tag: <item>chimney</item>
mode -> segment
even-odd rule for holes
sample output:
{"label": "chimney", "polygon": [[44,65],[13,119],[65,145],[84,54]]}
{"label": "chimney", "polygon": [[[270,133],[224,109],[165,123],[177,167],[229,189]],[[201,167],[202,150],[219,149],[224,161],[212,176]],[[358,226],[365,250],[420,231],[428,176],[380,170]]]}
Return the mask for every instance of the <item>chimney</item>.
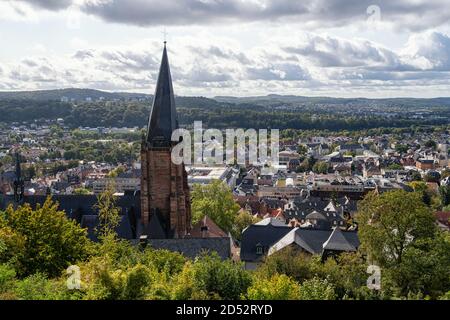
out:
{"label": "chimney", "polygon": [[204,225],[201,228],[201,237],[203,238],[207,238],[208,236],[208,226]]}
{"label": "chimney", "polygon": [[146,235],[141,235],[139,239],[139,245],[141,249],[145,249],[148,243],[148,236]]}

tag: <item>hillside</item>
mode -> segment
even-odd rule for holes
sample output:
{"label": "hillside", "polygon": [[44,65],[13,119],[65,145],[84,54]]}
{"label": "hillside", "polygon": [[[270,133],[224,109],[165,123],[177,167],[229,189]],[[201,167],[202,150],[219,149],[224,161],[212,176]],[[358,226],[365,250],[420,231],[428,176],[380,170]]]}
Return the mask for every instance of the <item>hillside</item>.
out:
{"label": "hillside", "polygon": [[63,97],[71,100],[82,101],[90,98],[93,100],[98,100],[102,98],[106,100],[113,100],[117,99],[121,100],[134,99],[151,99],[152,95],[140,93],[109,92],[90,89],[68,88],[64,89],[50,90],[26,91],[0,92],[0,100],[32,100],[43,101],[56,100],[60,101]]}

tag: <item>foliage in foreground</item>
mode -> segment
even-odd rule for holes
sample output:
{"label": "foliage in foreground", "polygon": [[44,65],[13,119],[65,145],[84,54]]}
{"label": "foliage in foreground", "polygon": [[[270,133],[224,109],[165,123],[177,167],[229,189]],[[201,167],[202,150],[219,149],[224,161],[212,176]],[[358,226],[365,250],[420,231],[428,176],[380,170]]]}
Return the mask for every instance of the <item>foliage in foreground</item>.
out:
{"label": "foliage in foreground", "polygon": [[[376,195],[369,195],[363,202],[357,218],[360,227],[361,251],[356,253],[347,253],[322,261],[321,256],[310,256],[292,247],[288,247],[266,258],[256,271],[244,270],[242,264],[228,260],[222,261],[217,254],[205,252],[194,260],[190,260],[178,253],[135,246],[127,241],[118,239],[114,232],[116,211],[106,208],[114,208],[114,199],[110,199],[105,203],[104,221],[99,243],[92,243],[86,236],[86,232],[64,215],[51,200],[35,210],[26,205],[17,209],[10,208],[0,216],[0,299],[43,299],[50,300],[69,299],[100,300],[155,299],[320,299],[450,299],[450,234],[435,229],[429,208],[423,205],[421,194],[398,191]],[[382,271],[381,291],[377,292],[367,289],[367,265],[374,262],[378,263]],[[66,274],[66,267],[73,264],[79,267],[80,285],[78,289],[69,289],[73,274]]]}
{"label": "foliage in foreground", "polygon": [[64,212],[58,210],[58,204],[52,202],[49,197],[42,206],[38,205],[34,211],[28,203],[14,210],[11,205],[0,218],[0,262],[8,262],[14,265],[16,272],[21,276],[26,276],[39,272],[52,277],[60,275],[61,270],[78,261],[84,259],[88,256],[91,244],[87,236],[86,230],[82,229],[75,221],[67,219]]}

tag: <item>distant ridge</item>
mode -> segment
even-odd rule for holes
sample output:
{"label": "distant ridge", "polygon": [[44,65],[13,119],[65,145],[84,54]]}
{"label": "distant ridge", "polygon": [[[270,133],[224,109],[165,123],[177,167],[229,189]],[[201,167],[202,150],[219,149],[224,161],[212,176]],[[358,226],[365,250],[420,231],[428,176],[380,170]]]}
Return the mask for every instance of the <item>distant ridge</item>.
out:
{"label": "distant ridge", "polygon": [[[181,103],[180,107],[193,107],[197,106],[220,107],[227,105],[246,105],[250,104],[263,106],[284,105],[306,105],[323,104],[327,105],[334,104],[360,105],[364,106],[375,105],[415,107],[444,106],[450,106],[450,97],[422,98],[381,98],[375,99],[358,97],[354,98],[341,98],[322,96],[314,97],[291,95],[270,94],[263,96],[251,96],[245,97],[223,96],[218,96],[211,98],[187,96],[176,96],[177,103]],[[106,100],[134,100],[139,99],[152,100],[153,94],[120,92],[110,92],[92,89],[74,88],[64,88],[66,89],[23,91],[0,91],[0,100],[13,100],[60,101],[64,100],[73,101],[83,101],[90,100],[97,101],[103,98]]]}
{"label": "distant ridge", "polygon": [[85,100],[89,98],[93,100],[98,100],[102,98],[109,100],[120,99],[118,100],[139,99],[149,99],[153,96],[149,94],[137,93],[113,92],[109,92],[91,89],[71,88],[67,88],[65,89],[46,90],[28,91],[0,92],[0,100],[12,99],[25,100],[27,99],[32,100],[56,100],[60,101],[62,99],[74,100],[78,101]]}
{"label": "distant ridge", "polygon": [[450,106],[450,97],[422,98],[410,98],[406,97],[392,98],[377,98],[377,99],[357,97],[353,98],[341,98],[322,96],[314,97],[290,95],[269,94],[265,96],[234,97],[232,96],[217,96],[212,98],[219,102],[222,102],[238,104],[253,104],[268,105],[276,103],[297,104],[358,104],[363,105],[376,104],[393,105],[397,106],[401,105],[410,106]]}

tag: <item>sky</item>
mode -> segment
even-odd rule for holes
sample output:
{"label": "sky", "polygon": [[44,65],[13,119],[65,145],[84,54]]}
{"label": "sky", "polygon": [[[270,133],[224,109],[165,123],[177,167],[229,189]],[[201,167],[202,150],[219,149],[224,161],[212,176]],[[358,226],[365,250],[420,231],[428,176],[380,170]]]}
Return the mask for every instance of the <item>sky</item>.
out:
{"label": "sky", "polygon": [[429,97],[450,96],[450,0],[213,0],[0,0],[0,91],[51,89],[75,87],[114,91],[153,93],[161,57],[164,39],[166,39],[175,93],[188,96],[250,96],[272,94],[284,94],[316,96],[385,98],[392,97]]}

